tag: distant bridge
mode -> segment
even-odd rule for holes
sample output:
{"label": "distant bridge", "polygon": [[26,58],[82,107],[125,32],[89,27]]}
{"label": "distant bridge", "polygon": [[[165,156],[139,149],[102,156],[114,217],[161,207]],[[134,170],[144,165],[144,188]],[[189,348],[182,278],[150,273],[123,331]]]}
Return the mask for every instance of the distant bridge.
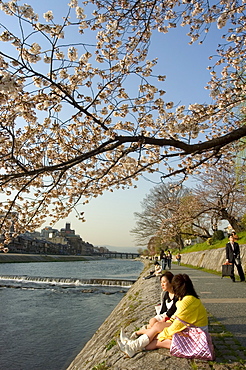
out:
{"label": "distant bridge", "polygon": [[133,253],[117,252],[103,252],[105,253],[100,253],[101,255],[102,256],[106,258],[115,258],[128,259],[132,259],[140,257],[141,256],[137,253]]}

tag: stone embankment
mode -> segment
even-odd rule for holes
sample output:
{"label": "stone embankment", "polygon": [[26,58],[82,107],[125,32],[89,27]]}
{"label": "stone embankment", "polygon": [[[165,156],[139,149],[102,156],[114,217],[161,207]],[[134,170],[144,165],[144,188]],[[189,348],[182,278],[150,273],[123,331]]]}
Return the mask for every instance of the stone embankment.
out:
{"label": "stone embankment", "polygon": [[8,263],[29,262],[62,262],[77,261],[81,261],[97,259],[101,258],[102,257],[94,256],[85,256],[63,255],[56,255],[34,254],[25,254],[9,253],[3,254],[5,253],[0,253],[0,263]]}
{"label": "stone embankment", "polygon": [[123,353],[119,349],[117,342],[120,332],[121,326],[129,334],[146,324],[155,313],[154,306],[159,302],[161,290],[160,285],[159,278],[154,278],[147,280],[142,279],[148,273],[150,261],[144,260],[145,268],[139,278],[101,326],[87,343],[82,350],[72,362],[67,370],[137,370],[141,369],[150,370],[226,370],[238,370],[245,369],[245,365],[240,363],[228,363],[224,364],[197,360],[188,360],[171,356],[168,349],[160,349],[152,351],[145,351],[137,353],[133,358],[129,358]]}
{"label": "stone embankment", "polygon": [[[182,254],[181,263],[194,266],[197,267],[204,268],[212,270],[219,272],[221,272],[221,268],[222,264],[226,261],[225,247],[223,248],[215,249],[186,253]],[[246,262],[246,245],[240,245],[241,259],[242,265],[245,272]],[[237,274],[237,270],[235,267],[235,274]]]}

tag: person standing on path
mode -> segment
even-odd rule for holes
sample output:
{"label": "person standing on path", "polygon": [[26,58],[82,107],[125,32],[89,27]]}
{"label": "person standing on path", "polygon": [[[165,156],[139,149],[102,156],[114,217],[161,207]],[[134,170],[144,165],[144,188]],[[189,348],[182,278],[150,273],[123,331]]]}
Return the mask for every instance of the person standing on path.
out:
{"label": "person standing on path", "polygon": [[226,245],[226,262],[232,263],[233,265],[233,273],[231,277],[232,281],[235,282],[234,267],[234,265],[236,265],[241,282],[244,281],[245,281],[245,276],[242,267],[240,257],[240,250],[239,245],[235,240],[233,235],[229,235],[229,241]]}
{"label": "person standing on path", "polygon": [[167,263],[168,269],[171,269],[172,255],[170,251],[168,251],[167,254],[166,259],[167,257]]}
{"label": "person standing on path", "polygon": [[163,249],[161,249],[160,254],[160,260],[162,268],[162,270],[165,270],[166,268],[166,255]]}
{"label": "person standing on path", "polygon": [[178,266],[180,266],[181,262],[181,255],[179,252],[176,256],[176,258]]}

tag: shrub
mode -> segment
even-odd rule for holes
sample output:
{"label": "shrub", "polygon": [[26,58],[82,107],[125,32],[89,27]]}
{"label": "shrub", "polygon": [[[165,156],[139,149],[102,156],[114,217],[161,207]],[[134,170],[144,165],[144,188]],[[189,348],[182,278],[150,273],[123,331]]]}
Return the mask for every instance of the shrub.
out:
{"label": "shrub", "polygon": [[222,230],[218,230],[216,231],[215,231],[212,237],[212,242],[214,242],[218,240],[223,240],[225,236],[224,237],[224,232]]}

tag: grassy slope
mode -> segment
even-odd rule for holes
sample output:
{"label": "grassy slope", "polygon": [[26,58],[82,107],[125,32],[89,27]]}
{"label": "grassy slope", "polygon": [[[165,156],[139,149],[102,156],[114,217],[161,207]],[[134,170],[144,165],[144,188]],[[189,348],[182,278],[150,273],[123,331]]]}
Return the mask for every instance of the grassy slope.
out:
{"label": "grassy slope", "polygon": [[[228,238],[225,238],[225,239],[218,241],[210,245],[206,242],[201,243],[190,246],[185,247],[181,252],[182,253],[188,253],[192,252],[205,250],[222,248],[225,247],[226,243],[228,242]],[[246,244],[246,231],[238,233],[238,237],[239,237],[237,241],[240,244]]]}

